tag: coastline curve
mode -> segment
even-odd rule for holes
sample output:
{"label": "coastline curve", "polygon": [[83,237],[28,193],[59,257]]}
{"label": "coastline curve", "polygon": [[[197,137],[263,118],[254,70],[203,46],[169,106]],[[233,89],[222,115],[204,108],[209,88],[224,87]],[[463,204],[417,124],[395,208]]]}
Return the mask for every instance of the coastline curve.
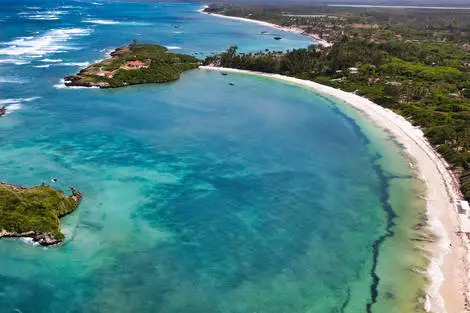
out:
{"label": "coastline curve", "polygon": [[448,168],[448,164],[433,148],[424,136],[423,132],[401,116],[388,109],[382,107],[363,97],[314,82],[281,75],[219,67],[200,66],[200,70],[219,71],[252,75],[276,80],[307,88],[321,95],[343,102],[357,110],[378,126],[388,131],[393,135],[395,140],[403,146],[406,153],[416,162],[419,175],[426,187],[426,210],[430,226],[438,238],[432,253],[432,259],[428,269],[428,275],[431,281],[427,292],[425,307],[426,311],[446,313],[461,312],[464,308],[467,297],[466,285],[468,277],[464,265],[467,257],[468,241],[463,237],[459,237],[460,225],[456,209],[456,205],[461,198],[456,178]]}

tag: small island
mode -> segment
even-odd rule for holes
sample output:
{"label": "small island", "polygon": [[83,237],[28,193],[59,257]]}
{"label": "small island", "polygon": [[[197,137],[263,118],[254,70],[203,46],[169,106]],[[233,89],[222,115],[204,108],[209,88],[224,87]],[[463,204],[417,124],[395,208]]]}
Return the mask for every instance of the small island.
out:
{"label": "small island", "polygon": [[137,44],[135,40],[131,44],[117,49],[111,53],[110,58],[92,65],[80,71],[77,75],[65,77],[65,85],[69,87],[72,86],[91,87],[108,88],[115,88],[133,85],[151,83],[163,83],[178,80],[182,72],[198,68],[199,64],[199,60],[192,56],[184,54],[170,53],[166,47],[160,45],[148,44]]}
{"label": "small island", "polygon": [[28,188],[0,183],[0,238],[5,237],[15,237],[32,238],[33,241],[43,246],[48,246],[57,244],[63,241],[64,235],[60,230],[60,226],[59,219],[64,216],[74,211],[78,206],[82,198],[81,193],[77,190],[71,188],[72,195],[68,196],[46,184],[30,188]]}

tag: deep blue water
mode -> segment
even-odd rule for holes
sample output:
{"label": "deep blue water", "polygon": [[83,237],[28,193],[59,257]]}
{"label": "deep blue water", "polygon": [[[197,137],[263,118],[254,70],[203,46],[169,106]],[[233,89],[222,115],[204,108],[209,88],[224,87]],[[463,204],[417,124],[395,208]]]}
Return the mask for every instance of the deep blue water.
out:
{"label": "deep blue water", "polygon": [[71,1],[0,1],[0,101],[11,110],[0,121],[0,181],[30,186],[58,178],[57,188],[77,187],[86,196],[77,211],[63,220],[66,242],[61,246],[44,249],[16,240],[0,240],[0,312],[205,312],[363,312],[371,297],[372,244],[385,232],[387,217],[382,207],[383,182],[375,166],[375,153],[354,121],[344,115],[334,103],[303,89],[264,79],[232,74],[228,76],[197,70],[184,74],[181,80],[170,84],[138,86],[113,90],[63,88],[59,79],[77,71],[83,64],[103,58],[110,49],[123,45],[135,38],[140,42],[160,43],[186,53],[207,55],[235,44],[243,51],[305,47],[312,43],[305,37],[284,32],[281,42],[259,33],[266,27],[208,16],[197,12],[202,6],[189,4]]}

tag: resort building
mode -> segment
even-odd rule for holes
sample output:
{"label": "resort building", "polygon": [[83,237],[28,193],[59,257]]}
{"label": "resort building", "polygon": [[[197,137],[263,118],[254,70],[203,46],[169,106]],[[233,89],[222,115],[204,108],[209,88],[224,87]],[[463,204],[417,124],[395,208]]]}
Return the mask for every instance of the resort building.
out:
{"label": "resort building", "polygon": [[145,63],[139,60],[135,60],[137,61],[130,61],[128,62],[128,66],[131,68],[139,69],[144,67],[145,65]]}

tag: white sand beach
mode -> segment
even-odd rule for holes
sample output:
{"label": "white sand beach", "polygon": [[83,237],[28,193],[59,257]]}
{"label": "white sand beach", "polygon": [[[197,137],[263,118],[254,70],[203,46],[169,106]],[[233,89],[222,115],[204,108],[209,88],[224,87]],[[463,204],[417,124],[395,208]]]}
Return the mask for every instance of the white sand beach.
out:
{"label": "white sand beach", "polygon": [[280,75],[225,68],[201,66],[200,69],[206,70],[248,74],[270,78],[308,88],[320,94],[345,103],[355,108],[379,126],[387,130],[395,137],[396,141],[404,146],[408,154],[416,163],[420,176],[427,188],[426,199],[429,222],[433,232],[439,237],[432,252],[433,257],[429,270],[429,276],[431,281],[425,306],[428,312],[443,313],[454,313],[469,312],[465,307],[465,303],[468,298],[468,273],[467,266],[469,241],[466,234],[462,232],[462,222],[457,211],[457,204],[461,199],[458,182],[452,172],[448,170],[448,165],[445,161],[431,146],[420,129],[414,126],[403,117],[360,96],[313,82]]}
{"label": "white sand beach", "polygon": [[278,25],[263,21],[246,18],[229,16],[213,13],[207,13],[203,10],[208,6],[206,6],[198,12],[202,12],[201,13],[222,18],[254,23],[264,26],[288,32],[292,32],[307,36],[315,40],[319,46],[330,47],[332,44],[325,40],[321,39],[318,35],[314,34],[310,34],[299,28],[293,27],[283,27]]}

